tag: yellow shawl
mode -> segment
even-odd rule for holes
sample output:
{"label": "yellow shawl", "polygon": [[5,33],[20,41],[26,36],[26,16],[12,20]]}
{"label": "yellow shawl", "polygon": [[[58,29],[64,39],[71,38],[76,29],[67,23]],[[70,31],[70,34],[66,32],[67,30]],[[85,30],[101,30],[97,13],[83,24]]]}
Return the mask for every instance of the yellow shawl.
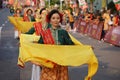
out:
{"label": "yellow shawl", "polygon": [[24,22],[22,17],[18,17],[8,16],[9,21],[14,25],[14,28],[15,26],[18,30],[19,31],[22,33],[28,32],[31,27],[33,27],[33,24],[36,22]]}
{"label": "yellow shawl", "polygon": [[23,34],[21,34],[20,41],[20,47],[18,61],[18,65],[22,66],[23,68],[25,64],[25,63],[29,61],[30,61],[38,65],[43,65],[47,67],[52,68],[55,64],[55,63],[60,65],[67,66],[80,66],[84,64],[88,64],[88,74],[85,78],[85,80],[91,80],[92,76],[97,72],[98,66],[98,62],[96,56],[95,56],[93,51],[91,47],[92,46],[84,45],[82,44],[73,37],[71,35],[71,37],[73,41],[76,45],[53,45],[43,44],[33,43],[33,41],[37,41],[39,38],[39,36]]}

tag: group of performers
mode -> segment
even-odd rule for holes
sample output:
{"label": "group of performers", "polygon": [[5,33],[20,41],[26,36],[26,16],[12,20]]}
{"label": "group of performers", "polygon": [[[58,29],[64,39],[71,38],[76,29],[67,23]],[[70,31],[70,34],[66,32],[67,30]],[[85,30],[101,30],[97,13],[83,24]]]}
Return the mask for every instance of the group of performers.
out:
{"label": "group of performers", "polygon": [[[39,38],[38,43],[45,44],[60,45],[74,45],[74,44],[69,36],[67,31],[63,30],[59,24],[62,20],[62,14],[57,10],[53,10],[50,12],[49,13],[47,16],[47,22],[45,22],[45,17],[44,17],[47,12],[44,7],[43,9],[41,9],[40,13],[42,20],[41,22],[37,22],[33,25],[35,26],[33,27],[27,32],[25,33],[27,34],[31,34],[36,33],[37,35],[41,35],[40,40]],[[54,68],[50,69],[52,68],[48,68],[44,66],[41,66],[42,70],[41,68],[41,75],[40,80],[68,80],[68,68],[65,66],[58,65],[56,64]]]}
{"label": "group of performers", "polygon": [[[23,21],[26,22],[36,22],[33,25],[33,27],[23,34],[27,34],[30,35],[34,34],[41,37],[39,39],[37,42],[32,42],[35,43],[41,44],[58,45],[75,45],[75,44],[72,40],[68,32],[65,30],[61,28],[60,24],[62,21],[63,14],[58,10],[57,9],[53,9],[49,11],[45,8],[41,8],[40,10],[36,10],[35,14],[39,14],[39,16],[37,15],[33,15],[34,11],[33,10],[29,8],[30,9],[27,9],[25,13],[23,14],[25,15],[21,15],[21,11],[20,9],[16,9],[15,14],[12,15],[15,17],[23,17]],[[37,74],[41,76],[36,80],[66,80],[70,79],[68,77],[68,66],[60,65],[56,63],[52,62],[54,63],[54,67],[53,68],[49,68],[41,64],[36,64],[38,63],[33,64],[34,68],[37,67],[39,68],[41,72]],[[22,36],[21,35],[21,31],[18,30],[19,35],[18,37]],[[85,80],[91,80],[91,77],[89,77]],[[15,30],[17,30],[16,28]],[[63,56],[64,58],[64,55]]]}
{"label": "group of performers", "polygon": [[[60,28],[62,27],[58,24],[62,21],[62,14],[57,10],[53,10],[50,12],[49,13],[47,16],[47,21],[46,23],[44,18],[45,14],[44,16],[45,12],[46,14],[45,9],[44,7],[40,12],[42,20],[44,21],[35,23],[33,28],[32,28],[27,32],[26,33],[26,34],[30,34],[32,33],[33,35],[34,31],[37,35],[41,35],[40,40],[39,38],[38,43],[45,44],[60,45],[74,45],[74,44],[71,39],[69,35],[68,36],[68,32]],[[52,68],[48,68],[44,66],[41,66],[42,70],[41,68],[41,75],[40,80],[68,80],[68,70],[67,66],[63,66],[59,65],[56,64],[54,68],[50,69]]]}

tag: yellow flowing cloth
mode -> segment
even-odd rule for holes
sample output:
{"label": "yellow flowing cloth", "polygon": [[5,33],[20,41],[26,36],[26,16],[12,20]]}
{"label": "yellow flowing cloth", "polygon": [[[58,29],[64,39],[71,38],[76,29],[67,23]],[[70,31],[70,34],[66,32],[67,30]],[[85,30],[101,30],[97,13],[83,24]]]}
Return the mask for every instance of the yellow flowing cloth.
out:
{"label": "yellow flowing cloth", "polygon": [[18,17],[8,16],[9,21],[14,25],[14,28],[15,26],[18,30],[19,28],[17,23],[17,19],[18,20],[22,21],[24,19],[22,17]]}
{"label": "yellow flowing cloth", "polygon": [[9,21],[14,25],[14,28],[15,26],[18,30],[19,31],[22,33],[28,32],[31,27],[33,27],[33,24],[36,22],[24,22],[22,17],[16,17],[8,16]]}
{"label": "yellow flowing cloth", "polygon": [[84,45],[82,44],[73,37],[71,35],[71,37],[73,41],[76,45],[53,45],[43,44],[33,43],[33,41],[38,41],[39,37],[39,36],[23,34],[21,34],[20,41],[20,50],[18,60],[18,65],[19,65],[23,67],[24,67],[24,66],[26,62],[30,61],[36,64],[41,65],[41,64],[47,67],[52,68],[55,64],[55,63],[60,65],[67,66],[79,66],[84,64],[88,64],[88,74],[85,78],[85,80],[91,80],[92,76],[97,72],[98,66],[98,62],[96,56],[95,56],[93,51],[91,47],[92,46]]}
{"label": "yellow flowing cloth", "polygon": [[18,19],[17,24],[18,22],[18,27],[20,27],[21,34],[22,33],[24,33],[29,31],[33,26],[33,24],[36,22],[29,22],[19,21]]}

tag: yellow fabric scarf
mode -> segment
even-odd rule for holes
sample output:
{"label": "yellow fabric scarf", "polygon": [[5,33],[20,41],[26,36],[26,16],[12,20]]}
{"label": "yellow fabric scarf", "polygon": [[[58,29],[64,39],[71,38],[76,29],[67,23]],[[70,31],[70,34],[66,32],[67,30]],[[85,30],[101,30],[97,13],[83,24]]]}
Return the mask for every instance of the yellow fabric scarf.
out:
{"label": "yellow fabric scarf", "polygon": [[14,25],[14,28],[15,26],[18,30],[19,31],[22,33],[28,32],[31,27],[33,27],[33,24],[36,22],[24,22],[22,17],[16,17],[8,16],[9,21]]}
{"label": "yellow fabric scarf", "polygon": [[18,28],[17,24],[18,26],[17,21],[18,20],[22,21],[23,18],[22,17],[18,17],[8,16],[9,21],[18,29]]}
{"label": "yellow fabric scarf", "polygon": [[33,43],[33,41],[38,41],[39,37],[39,36],[23,34],[21,34],[20,41],[20,47],[18,61],[18,65],[22,66],[23,68],[25,64],[25,63],[29,61],[33,62],[34,63],[39,65],[43,65],[50,68],[54,67],[55,64],[57,64],[65,66],[80,66],[84,64],[88,64],[88,74],[85,78],[85,80],[91,80],[92,76],[97,72],[98,66],[98,62],[96,56],[95,56],[93,51],[91,47],[92,46],[84,45],[82,44],[73,37],[71,35],[71,38],[76,45],[53,45],[43,44]]}

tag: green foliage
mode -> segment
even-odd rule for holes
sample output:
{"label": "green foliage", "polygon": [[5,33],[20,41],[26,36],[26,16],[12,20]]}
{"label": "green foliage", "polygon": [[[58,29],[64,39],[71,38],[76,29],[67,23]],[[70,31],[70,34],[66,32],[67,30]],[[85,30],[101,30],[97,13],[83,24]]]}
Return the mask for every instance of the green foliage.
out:
{"label": "green foliage", "polygon": [[45,6],[48,7],[49,6],[49,2],[45,0]]}
{"label": "green foliage", "polygon": [[112,0],[108,5],[107,3],[107,8],[112,10],[110,11],[113,13],[117,11],[114,3],[113,2]]}
{"label": "green foliage", "polygon": [[[50,5],[60,4],[59,0],[50,0]],[[49,5],[49,1],[47,0],[45,0],[45,4],[47,8]]]}
{"label": "green foliage", "polygon": [[[50,5],[53,6],[56,4],[60,5],[60,0],[50,0]],[[47,0],[45,0],[45,3],[46,7],[49,7],[49,1]],[[64,1],[62,2],[63,6],[62,5],[63,9],[66,9],[66,5],[65,5]]]}
{"label": "green foliage", "polygon": [[50,5],[55,5],[57,3],[58,5],[59,1],[60,0],[50,0]]}
{"label": "green foliage", "polygon": [[92,3],[96,0],[90,0],[91,4]]}

